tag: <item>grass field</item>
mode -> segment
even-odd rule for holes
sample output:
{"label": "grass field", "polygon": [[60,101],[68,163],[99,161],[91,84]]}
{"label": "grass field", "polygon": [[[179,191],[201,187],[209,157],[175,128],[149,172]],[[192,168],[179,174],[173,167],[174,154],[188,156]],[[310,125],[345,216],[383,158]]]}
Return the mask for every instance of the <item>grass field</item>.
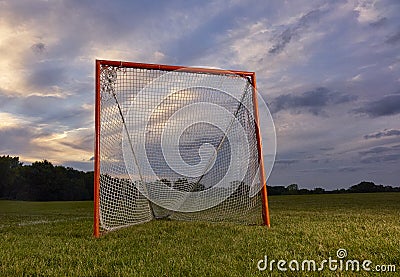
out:
{"label": "grass field", "polygon": [[[273,270],[258,271],[257,262],[267,254],[269,260],[296,260],[300,262],[306,259],[312,259],[319,263],[330,257],[337,260],[336,251],[341,248],[347,250],[347,256],[343,260],[372,260],[370,267],[373,271],[375,265],[395,265],[397,273],[379,273],[379,276],[398,276],[400,268],[400,193],[367,194],[280,196],[270,197],[270,207],[272,227],[268,229],[261,226],[241,226],[227,223],[183,222],[160,220],[123,229],[106,235],[99,239],[92,238],[92,202],[50,202],[44,203],[0,201],[0,276],[205,276],[275,276],[279,275],[306,276],[320,276],[322,272],[280,272],[275,265]],[[377,273],[362,271],[355,273],[347,271],[330,271],[327,264],[323,272],[323,276],[373,276]]]}

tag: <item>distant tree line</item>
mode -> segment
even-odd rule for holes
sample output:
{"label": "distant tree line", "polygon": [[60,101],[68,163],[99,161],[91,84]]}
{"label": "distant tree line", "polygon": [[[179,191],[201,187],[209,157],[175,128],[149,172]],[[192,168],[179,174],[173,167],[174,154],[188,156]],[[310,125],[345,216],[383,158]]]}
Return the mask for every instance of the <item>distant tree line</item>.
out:
{"label": "distant tree line", "polygon": [[[93,171],[87,172],[79,171],[70,167],[56,166],[46,160],[35,162],[30,165],[24,165],[19,161],[19,157],[0,156],[0,199],[38,201],[93,200],[93,188],[94,176]],[[312,194],[354,193],[389,192],[400,192],[400,187],[377,185],[372,182],[364,181],[352,186],[348,189],[340,189],[327,191],[322,188],[316,188],[311,190],[305,189],[299,189],[298,184],[293,184],[286,186],[268,186],[268,195],[289,195]],[[201,191],[206,189],[205,185],[188,182],[186,179],[179,179],[173,183],[166,179],[159,180],[169,186],[182,191]],[[248,192],[249,187],[242,182],[232,196]]]}
{"label": "distant tree line", "polygon": [[0,199],[24,200],[33,201],[52,201],[75,200],[88,200],[93,199],[93,172],[85,172],[76,170],[70,167],[59,166],[55,166],[47,160],[32,163],[31,165],[24,165],[19,161],[19,157],[0,156]]}
{"label": "distant tree line", "polygon": [[268,195],[291,195],[314,194],[327,194],[350,193],[361,193],[384,192],[400,192],[400,187],[385,186],[381,185],[377,185],[372,182],[363,181],[358,184],[352,186],[348,189],[338,189],[330,191],[326,191],[325,189],[321,188],[316,188],[311,190],[305,189],[299,189],[297,184],[292,184],[286,187],[284,186],[268,186]]}

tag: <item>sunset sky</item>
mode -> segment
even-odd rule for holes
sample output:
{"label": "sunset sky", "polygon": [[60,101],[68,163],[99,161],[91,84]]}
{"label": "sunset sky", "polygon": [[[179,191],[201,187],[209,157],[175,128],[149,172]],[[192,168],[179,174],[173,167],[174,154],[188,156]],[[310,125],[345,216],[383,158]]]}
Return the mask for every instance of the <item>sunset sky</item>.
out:
{"label": "sunset sky", "polygon": [[331,1],[247,1],[243,0],[221,1],[42,1],[0,0],[0,155],[18,156],[25,163],[46,159],[54,163],[85,170],[92,170],[94,127],[94,59],[103,59],[196,66],[203,66],[256,72],[258,89],[268,104],[275,122],[277,137],[277,154],[275,166],[268,182],[272,185],[286,185],[296,183],[305,188],[322,187],[326,189],[345,188],[364,180],[400,187],[400,0],[369,1],[365,0]]}

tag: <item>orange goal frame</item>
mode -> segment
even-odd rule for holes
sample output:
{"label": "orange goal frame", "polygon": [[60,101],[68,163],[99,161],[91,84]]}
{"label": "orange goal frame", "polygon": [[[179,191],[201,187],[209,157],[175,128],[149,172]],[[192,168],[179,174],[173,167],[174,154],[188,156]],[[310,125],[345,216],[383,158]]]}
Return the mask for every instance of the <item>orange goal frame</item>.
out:
{"label": "orange goal frame", "polygon": [[234,70],[227,70],[191,67],[141,63],[119,61],[101,60],[96,60],[95,67],[95,142],[94,165],[94,237],[100,237],[100,150],[100,115],[101,111],[100,90],[100,71],[102,66],[107,66],[133,68],[150,69],[168,71],[173,71],[178,70],[186,72],[220,74],[236,74],[248,79],[253,87],[253,93],[254,117],[255,119],[257,144],[260,168],[259,173],[262,186],[261,194],[262,196],[262,215],[264,225],[270,227],[270,218],[269,214],[267,190],[262,149],[262,140],[259,125],[259,117],[257,96],[256,83],[256,77],[255,72],[240,71]]}

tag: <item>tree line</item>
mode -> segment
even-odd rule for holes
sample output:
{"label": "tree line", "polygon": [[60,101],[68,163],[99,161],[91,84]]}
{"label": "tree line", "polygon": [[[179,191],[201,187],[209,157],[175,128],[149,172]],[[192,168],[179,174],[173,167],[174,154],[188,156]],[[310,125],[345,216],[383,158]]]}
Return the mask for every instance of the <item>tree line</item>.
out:
{"label": "tree line", "polygon": [[400,192],[400,187],[385,186],[381,185],[376,185],[375,183],[367,181],[363,181],[355,185],[354,185],[347,189],[339,189],[328,191],[322,188],[316,188],[311,190],[305,189],[299,189],[297,184],[292,184],[286,187],[284,186],[268,186],[268,195],[291,195],[314,194],[327,194],[350,193],[364,193],[387,192]]}
{"label": "tree line", "polygon": [[[50,201],[93,200],[93,188],[94,176],[93,171],[87,172],[79,171],[70,167],[56,166],[46,160],[34,162],[30,165],[24,165],[19,159],[19,157],[4,156],[0,156],[0,199],[22,200],[33,201]],[[311,190],[305,189],[299,189],[298,184],[293,184],[286,186],[268,186],[267,190],[269,195],[319,194],[346,193],[390,192],[400,192],[400,187],[377,185],[372,182],[364,181],[347,189],[340,189],[328,191],[322,188],[316,188]],[[200,191],[206,189],[204,185],[198,184],[195,188],[191,183],[181,178],[173,183],[165,179],[159,180],[168,185],[183,191]],[[238,191],[242,192],[244,185],[238,187]]]}
{"label": "tree line", "polygon": [[70,167],[59,166],[55,166],[47,160],[35,162],[30,165],[24,165],[20,162],[19,157],[0,156],[0,199],[22,200],[33,201],[52,201],[75,200],[88,200],[93,199],[93,172],[85,172],[76,170]]}

